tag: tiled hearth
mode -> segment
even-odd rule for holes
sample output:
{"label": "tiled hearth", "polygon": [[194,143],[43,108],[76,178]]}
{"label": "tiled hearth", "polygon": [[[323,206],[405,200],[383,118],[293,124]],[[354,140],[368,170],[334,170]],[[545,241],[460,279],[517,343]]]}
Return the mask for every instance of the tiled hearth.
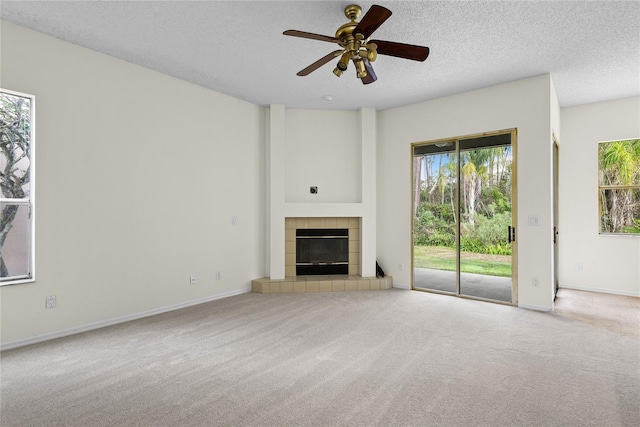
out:
{"label": "tiled hearth", "polygon": [[[372,277],[361,277],[361,253],[360,249],[361,241],[360,237],[361,229],[360,218],[354,217],[315,217],[311,218],[285,218],[285,279],[260,278],[252,281],[252,291],[259,293],[319,292],[362,291],[389,289],[393,287],[393,280],[390,275],[382,278]],[[296,229],[325,229],[346,228],[349,232],[349,275],[341,275],[296,276]]]}
{"label": "tiled hearth", "polygon": [[329,292],[352,291],[365,291],[390,289],[393,285],[393,281],[391,276],[386,276],[383,278],[363,278],[360,276],[308,276],[290,277],[280,280],[272,280],[268,278],[257,279],[252,281],[252,291],[258,293],[286,293],[297,292],[301,293],[308,292]]}

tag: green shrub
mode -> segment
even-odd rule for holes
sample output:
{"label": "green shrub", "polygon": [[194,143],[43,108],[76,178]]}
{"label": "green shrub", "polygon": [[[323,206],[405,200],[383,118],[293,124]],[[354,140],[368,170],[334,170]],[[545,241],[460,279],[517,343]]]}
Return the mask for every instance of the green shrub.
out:
{"label": "green shrub", "polygon": [[626,227],[624,228],[624,232],[629,233],[640,233],[640,219],[635,219],[634,217],[633,221],[633,225],[628,227]]}
{"label": "green shrub", "polygon": [[425,204],[420,205],[415,222],[414,239],[414,243],[420,245],[455,247],[455,224],[453,224],[453,215],[450,206],[439,204]]}
{"label": "green shrub", "polygon": [[496,244],[493,244],[489,245],[485,248],[486,252],[484,252],[484,253],[496,255],[511,255],[512,253],[511,245],[508,243],[500,243]]}
{"label": "green shrub", "polygon": [[460,247],[461,251],[468,252],[481,253],[485,253],[486,245],[481,241],[477,239],[464,236],[462,236],[460,242]]}
{"label": "green shrub", "polygon": [[[508,227],[511,223],[511,213],[507,211],[497,212],[505,207],[499,207],[492,206],[490,210],[495,211],[488,216],[480,213],[476,213],[473,226],[468,222],[464,222],[461,227],[461,250],[467,252],[503,255],[511,255],[511,246],[507,240]],[[455,237],[456,231],[453,215],[450,205],[442,204],[425,204],[420,205],[415,221],[414,240],[415,245],[432,246],[440,246],[452,248],[456,247]]]}
{"label": "green shrub", "polygon": [[491,191],[491,198],[493,201],[490,205],[494,205],[495,212],[499,214],[507,212],[511,212],[511,204],[507,196],[500,191],[499,189],[494,187]]}
{"label": "green shrub", "polygon": [[511,213],[497,213],[491,219],[481,214],[476,215],[474,228],[469,231],[468,236],[482,242],[486,245],[505,243],[507,242],[508,227],[511,223]]}

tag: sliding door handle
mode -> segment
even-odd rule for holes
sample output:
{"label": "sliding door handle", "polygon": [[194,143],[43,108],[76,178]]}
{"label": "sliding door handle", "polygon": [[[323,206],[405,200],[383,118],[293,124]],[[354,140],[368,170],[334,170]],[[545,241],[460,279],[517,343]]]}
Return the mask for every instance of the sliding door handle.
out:
{"label": "sliding door handle", "polygon": [[508,227],[508,241],[509,243],[517,241],[516,240],[516,234],[515,227],[509,226]]}

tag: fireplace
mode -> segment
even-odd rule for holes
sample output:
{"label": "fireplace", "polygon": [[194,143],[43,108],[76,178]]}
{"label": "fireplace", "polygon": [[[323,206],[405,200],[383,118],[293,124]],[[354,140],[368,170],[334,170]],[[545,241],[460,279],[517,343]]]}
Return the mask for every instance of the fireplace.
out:
{"label": "fireplace", "polygon": [[[356,217],[287,217],[285,220],[285,277],[289,278],[293,278],[299,275],[297,265],[297,237],[300,230],[304,233],[304,230],[319,229],[324,233],[328,230],[340,229],[344,229],[348,230],[347,239],[342,238],[342,241],[347,240],[348,250],[348,256],[347,273],[326,273],[328,274],[356,276],[361,274],[360,263],[360,218]],[[309,278],[319,273],[310,273],[307,275],[302,274],[303,277]]]}
{"label": "fireplace", "polygon": [[313,228],[311,229],[300,229],[296,230],[296,275],[333,275],[342,274],[347,275],[349,272],[349,231],[347,228],[341,229],[327,228],[317,229]]}
{"label": "fireplace", "polygon": [[[252,280],[252,291],[265,294],[299,292],[367,291],[374,290],[389,289],[393,287],[393,280],[391,276],[379,277],[363,277],[361,267],[361,234],[362,226],[360,217],[285,217],[285,279],[268,277]],[[301,275],[297,274],[297,256],[298,230],[321,229],[324,234],[329,229],[333,230],[329,236],[335,236],[335,229],[348,229],[347,239],[340,237],[348,242],[348,274],[317,274]]]}

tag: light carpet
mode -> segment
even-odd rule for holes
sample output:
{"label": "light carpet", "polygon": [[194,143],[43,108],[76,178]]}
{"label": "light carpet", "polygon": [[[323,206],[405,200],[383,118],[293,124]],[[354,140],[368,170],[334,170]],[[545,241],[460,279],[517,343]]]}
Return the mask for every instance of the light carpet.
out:
{"label": "light carpet", "polygon": [[76,426],[351,425],[541,426],[636,425],[640,422],[640,340],[618,335],[549,313],[420,292],[393,289],[388,291],[291,294],[247,294],[1,353],[1,426]]}

